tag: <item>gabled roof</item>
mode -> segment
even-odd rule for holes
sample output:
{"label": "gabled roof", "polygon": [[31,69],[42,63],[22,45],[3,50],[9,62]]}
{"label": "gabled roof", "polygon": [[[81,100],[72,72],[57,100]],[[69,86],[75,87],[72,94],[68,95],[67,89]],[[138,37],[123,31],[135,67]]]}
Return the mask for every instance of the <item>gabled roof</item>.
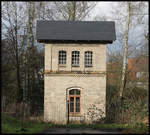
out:
{"label": "gabled roof", "polygon": [[37,21],[36,32],[37,40],[40,42],[84,42],[107,43],[112,43],[115,39],[116,41],[115,24],[113,21]]}

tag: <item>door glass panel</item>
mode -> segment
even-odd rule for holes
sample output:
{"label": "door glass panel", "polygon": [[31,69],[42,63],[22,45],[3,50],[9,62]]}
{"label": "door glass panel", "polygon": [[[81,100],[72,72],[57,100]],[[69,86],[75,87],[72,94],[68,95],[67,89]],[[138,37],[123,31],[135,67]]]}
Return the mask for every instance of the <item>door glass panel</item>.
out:
{"label": "door glass panel", "polygon": [[73,113],[78,112],[80,112],[80,90],[76,89],[73,89],[69,91],[70,99],[69,107],[70,109],[69,108],[70,112],[75,112]]}
{"label": "door glass panel", "polygon": [[74,112],[74,97],[70,97],[70,112]]}
{"label": "door glass panel", "polygon": [[78,97],[76,97],[76,112],[80,112],[80,98]]}

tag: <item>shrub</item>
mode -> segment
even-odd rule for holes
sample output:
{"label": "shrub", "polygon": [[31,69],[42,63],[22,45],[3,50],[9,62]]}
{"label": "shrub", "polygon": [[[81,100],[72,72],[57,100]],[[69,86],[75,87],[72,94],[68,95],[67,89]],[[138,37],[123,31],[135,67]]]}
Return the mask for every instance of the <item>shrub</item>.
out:
{"label": "shrub", "polygon": [[118,97],[119,88],[116,87],[118,86],[107,86],[106,107],[106,123],[108,122],[126,123],[135,124],[140,121],[141,123],[145,116],[148,116],[148,91],[142,88],[133,87],[131,90],[131,87],[125,89],[123,94],[124,98],[123,99],[119,99]]}

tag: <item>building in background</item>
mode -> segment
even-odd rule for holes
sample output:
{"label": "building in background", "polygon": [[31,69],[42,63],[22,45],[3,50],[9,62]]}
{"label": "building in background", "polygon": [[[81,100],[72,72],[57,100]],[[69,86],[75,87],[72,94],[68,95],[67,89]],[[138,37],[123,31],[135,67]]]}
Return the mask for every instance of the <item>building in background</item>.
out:
{"label": "building in background", "polygon": [[128,61],[128,79],[130,84],[135,83],[137,87],[147,88],[148,86],[148,81],[149,75],[148,68],[149,70],[148,65],[149,67],[148,62],[149,61],[147,56],[145,57],[141,56],[143,57],[133,58],[129,58]]}

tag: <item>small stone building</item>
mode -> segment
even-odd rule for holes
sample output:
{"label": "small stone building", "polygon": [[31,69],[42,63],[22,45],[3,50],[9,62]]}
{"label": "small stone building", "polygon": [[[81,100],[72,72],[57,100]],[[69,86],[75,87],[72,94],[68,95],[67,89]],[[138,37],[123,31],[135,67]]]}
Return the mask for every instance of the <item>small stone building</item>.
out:
{"label": "small stone building", "polygon": [[48,122],[61,123],[65,124],[65,123],[73,121],[86,122],[88,123],[97,120],[101,117],[105,117],[106,107],[106,48],[106,44],[110,44],[116,39],[115,28],[115,23],[111,21],[37,21],[37,30],[36,28],[37,38],[38,42],[45,44],[45,63],[44,86],[44,120]]}

